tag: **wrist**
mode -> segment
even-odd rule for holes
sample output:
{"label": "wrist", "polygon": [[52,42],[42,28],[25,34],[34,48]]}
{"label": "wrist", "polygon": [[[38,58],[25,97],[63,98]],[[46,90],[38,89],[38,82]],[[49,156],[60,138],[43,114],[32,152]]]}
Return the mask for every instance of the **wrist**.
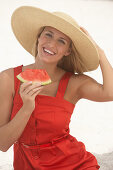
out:
{"label": "wrist", "polygon": [[23,105],[22,108],[23,113],[27,114],[27,115],[32,113],[34,109],[25,105]]}

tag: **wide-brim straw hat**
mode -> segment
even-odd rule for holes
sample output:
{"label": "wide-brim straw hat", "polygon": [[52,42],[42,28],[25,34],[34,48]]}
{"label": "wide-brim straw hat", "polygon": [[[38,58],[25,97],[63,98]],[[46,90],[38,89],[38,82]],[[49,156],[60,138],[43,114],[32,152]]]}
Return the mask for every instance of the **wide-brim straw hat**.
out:
{"label": "wide-brim straw hat", "polygon": [[32,50],[35,40],[36,42],[37,33],[39,32],[40,28],[45,26],[49,26],[53,27],[62,32],[69,37],[72,41],[75,47],[89,71],[96,70],[99,65],[99,55],[95,45],[94,44],[90,39],[80,28],[80,27],[76,21],[70,16],[62,12],[52,12],[52,13],[36,7],[30,6],[21,6],[16,9],[13,13],[11,17],[11,24],[13,32],[17,39],[23,47],[26,50],[33,56]]}

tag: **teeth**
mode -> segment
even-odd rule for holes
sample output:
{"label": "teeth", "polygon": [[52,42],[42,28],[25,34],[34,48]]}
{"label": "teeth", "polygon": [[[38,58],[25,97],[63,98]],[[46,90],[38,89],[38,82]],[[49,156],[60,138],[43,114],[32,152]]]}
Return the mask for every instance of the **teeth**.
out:
{"label": "teeth", "polygon": [[45,51],[48,53],[53,55],[54,53],[44,48],[44,52]]}

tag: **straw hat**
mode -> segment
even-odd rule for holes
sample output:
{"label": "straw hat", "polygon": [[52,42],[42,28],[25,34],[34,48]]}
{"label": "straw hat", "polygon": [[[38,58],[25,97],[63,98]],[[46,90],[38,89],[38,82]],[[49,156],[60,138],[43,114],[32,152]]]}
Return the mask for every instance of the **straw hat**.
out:
{"label": "straw hat", "polygon": [[99,65],[99,55],[97,50],[94,44],[89,38],[80,28],[80,27],[74,19],[70,16],[62,12],[53,12],[53,13],[43,10],[42,9],[30,6],[21,6],[14,11],[11,18],[11,24],[13,32],[17,39],[23,47],[26,50],[32,55],[33,55],[32,52],[33,45],[36,40],[36,38],[37,34],[41,27],[46,26],[50,26],[55,28],[67,35],[69,37],[70,37],[74,45],[82,58],[82,59],[84,63],[90,71],[95,70]]}

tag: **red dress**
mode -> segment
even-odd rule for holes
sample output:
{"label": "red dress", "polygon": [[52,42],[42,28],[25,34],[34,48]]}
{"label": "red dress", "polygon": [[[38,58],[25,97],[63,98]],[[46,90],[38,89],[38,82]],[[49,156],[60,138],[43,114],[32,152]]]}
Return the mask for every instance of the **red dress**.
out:
{"label": "red dress", "polygon": [[[69,127],[70,119],[74,109],[75,105],[67,101],[63,98],[70,76],[74,73],[66,72],[61,79],[59,84],[57,93],[55,97],[48,96],[42,95],[37,95],[35,99],[35,108],[31,115],[29,120],[23,132],[17,142],[15,142],[13,146],[14,154],[14,160],[13,162],[14,170],[85,170],[88,168],[91,170],[91,168],[99,169],[100,168],[94,155],[86,151],[85,146],[82,142],[79,141],[69,133],[70,131]],[[22,65],[14,68],[14,76],[15,90],[14,103],[12,112],[11,119],[12,120],[18,111],[19,111],[23,104],[20,94],[18,93],[20,82],[16,77],[22,70]]]}

